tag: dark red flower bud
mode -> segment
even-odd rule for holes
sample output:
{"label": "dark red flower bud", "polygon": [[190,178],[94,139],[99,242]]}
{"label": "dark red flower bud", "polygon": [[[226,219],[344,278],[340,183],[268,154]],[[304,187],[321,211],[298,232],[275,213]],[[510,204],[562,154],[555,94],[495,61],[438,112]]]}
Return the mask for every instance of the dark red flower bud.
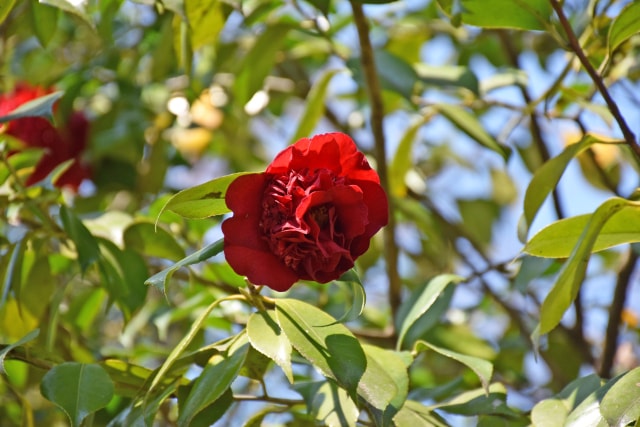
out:
{"label": "dark red flower bud", "polygon": [[250,174],[239,177],[230,185],[226,194],[226,202],[234,215],[222,224],[225,257],[233,269],[257,285],[265,285],[277,291],[285,291],[300,279],[326,283],[337,278],[353,267],[355,260],[367,250],[372,236],[388,222],[388,203],[377,174],[369,165],[365,157],[347,135],[340,133],[330,133],[300,140],[277,155],[264,173]]}

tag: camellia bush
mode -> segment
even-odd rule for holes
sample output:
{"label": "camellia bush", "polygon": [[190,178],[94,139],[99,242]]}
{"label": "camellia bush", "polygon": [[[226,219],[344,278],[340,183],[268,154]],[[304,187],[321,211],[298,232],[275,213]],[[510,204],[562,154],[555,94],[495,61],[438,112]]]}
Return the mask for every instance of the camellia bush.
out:
{"label": "camellia bush", "polygon": [[640,2],[621,0],[287,0],[1,0],[0,9],[0,426],[527,426],[640,426],[640,140]]}

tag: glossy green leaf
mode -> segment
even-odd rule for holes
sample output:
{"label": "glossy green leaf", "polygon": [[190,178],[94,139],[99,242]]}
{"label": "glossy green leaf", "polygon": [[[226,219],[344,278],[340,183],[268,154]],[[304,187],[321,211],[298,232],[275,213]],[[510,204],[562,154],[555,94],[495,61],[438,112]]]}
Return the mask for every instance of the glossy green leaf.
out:
{"label": "glossy green leaf", "polygon": [[157,386],[166,380],[165,376],[172,368],[178,359],[193,340],[199,332],[212,310],[224,301],[244,299],[237,294],[228,297],[219,299],[213,302],[203,310],[192,324],[187,334],[182,339],[173,349],[155,375],[145,395],[145,402],[153,400],[153,392]]}
{"label": "glossy green leaf", "polygon": [[531,416],[533,427],[560,427],[564,426],[568,415],[577,406],[590,394],[601,387],[602,381],[595,375],[590,375],[571,382],[559,393],[555,396],[538,402],[532,409]]}
{"label": "glossy green leaf", "polygon": [[480,144],[496,152],[502,156],[505,161],[510,157],[510,149],[507,147],[498,143],[485,129],[477,118],[460,106],[449,104],[438,104],[435,108],[445,117],[466,134]]}
{"label": "glossy green leaf", "polygon": [[225,355],[218,354],[214,354],[195,381],[189,394],[180,409],[180,413],[177,422],[179,426],[189,426],[196,415],[204,409],[215,402],[230,386],[237,376],[246,358],[250,345],[245,334],[241,334]]}
{"label": "glossy green leaf", "polygon": [[2,24],[5,20],[13,8],[15,4],[16,0],[7,0],[0,2],[0,24]]}
{"label": "glossy green leaf", "polygon": [[344,323],[357,319],[363,312],[366,302],[366,294],[362,283],[355,269],[351,269],[344,273],[338,280],[339,282],[347,284],[350,288],[352,296],[353,296],[352,303],[344,315],[337,319],[337,322]]}
{"label": "glossy green leaf", "polygon": [[326,71],[319,77],[310,90],[306,98],[305,110],[303,112],[297,128],[290,141],[291,144],[303,137],[307,137],[312,133],[318,122],[324,114],[325,110],[325,101],[327,89],[332,78],[342,70],[339,69],[331,69]]}
{"label": "glossy green leaf", "polygon": [[405,177],[408,171],[412,168],[413,162],[412,152],[415,140],[419,130],[427,121],[427,117],[420,117],[413,120],[413,121],[404,133],[399,143],[392,161],[389,167],[390,192],[395,196],[401,197],[407,194],[407,188],[405,182]]}
{"label": "glossy green leaf", "polygon": [[633,202],[620,198],[612,198],[601,205],[592,215],[572,252],[560,272],[550,292],[542,303],[540,315],[539,334],[547,333],[557,326],[565,312],[576,298],[579,289],[584,279],[588,262],[595,243],[603,227],[611,217],[625,207],[630,206],[640,206],[640,202]]}
{"label": "glossy green leaf", "polygon": [[632,36],[640,31],[640,2],[634,1],[628,4],[618,13],[609,29],[608,40],[608,44],[609,52],[611,53],[624,42]]}
{"label": "glossy green leaf", "polygon": [[180,268],[204,261],[222,252],[224,243],[223,239],[221,239],[199,250],[177,262],[172,266],[157,273],[145,281],[145,284],[154,286],[164,294],[166,294],[166,288],[167,284],[174,272]]}
{"label": "glossy green leaf", "polygon": [[394,422],[398,426],[425,427],[449,427],[449,424],[436,413],[421,403],[413,400],[408,400],[399,412],[394,418]]}
{"label": "glossy green leaf", "polygon": [[600,403],[600,412],[610,426],[617,426],[624,427],[637,420],[640,419],[640,366],[626,373],[606,392]]}
{"label": "glossy green leaf", "polygon": [[483,388],[464,392],[457,395],[445,402],[432,405],[431,408],[443,410],[450,413],[468,416],[487,415],[500,415],[506,417],[516,417],[520,414],[506,404],[506,397],[507,391],[504,385],[499,383],[489,384],[488,391]]}
{"label": "glossy green leaf", "polygon": [[487,394],[489,393],[489,386],[493,372],[493,364],[486,360],[476,357],[463,354],[436,346],[425,341],[418,341],[415,346],[415,351],[419,352],[429,349],[434,351],[444,356],[457,361],[465,365],[475,372],[479,378]]}
{"label": "glossy green leaf", "polygon": [[88,364],[73,362],[67,362],[54,367],[45,374],[41,383],[41,391],[42,395],[62,409],[68,417],[73,427],[80,426],[83,419],[92,413],[106,406],[114,395],[114,385],[109,376],[99,364]]}
{"label": "glossy green leaf", "polygon": [[[539,257],[554,258],[564,258],[569,257],[579,240],[587,225],[592,218],[592,214],[586,214],[557,221],[549,225],[533,236],[523,249],[525,253]],[[610,217],[602,227],[592,247],[591,252],[596,252],[622,244],[640,242],[640,206],[632,205],[626,205]]]}
{"label": "glossy green leaf", "polygon": [[462,14],[462,19],[465,24],[488,28],[510,28],[524,30],[545,30],[549,24],[552,10],[550,3],[546,0],[461,0]]}
{"label": "glossy green leaf", "polygon": [[581,427],[585,426],[604,427],[611,427],[604,418],[600,409],[600,403],[606,394],[622,377],[622,375],[610,380],[589,394],[571,411],[564,424],[563,427]]}
{"label": "glossy green leaf", "polygon": [[418,75],[412,66],[400,57],[385,50],[378,50],[374,52],[374,58],[382,87],[398,93],[406,98],[410,99],[414,91],[415,86],[419,79]]}
{"label": "glossy green leaf", "polygon": [[225,17],[223,13],[220,1],[200,0],[190,0],[184,2],[184,7],[190,31],[190,40],[192,48],[194,51],[205,45],[215,43],[221,30],[225,23]]}
{"label": "glossy green leaf", "polygon": [[254,348],[274,361],[277,365],[281,367],[290,383],[293,383],[293,375],[291,363],[291,357],[292,347],[286,335],[285,336],[276,320],[275,311],[271,310],[254,312],[249,319],[247,326],[247,332],[250,343]]}
{"label": "glossy green leaf", "polygon": [[262,88],[266,77],[270,74],[273,66],[276,62],[276,55],[285,39],[291,27],[287,24],[276,24],[267,27],[258,38],[255,43],[240,64],[239,69],[233,88],[235,99],[241,106],[244,106],[254,94]]}
{"label": "glossy green leaf", "polygon": [[316,420],[327,426],[334,426],[355,427],[360,410],[349,396],[347,392],[343,389],[338,387],[332,381],[327,381],[318,386],[314,393],[311,408]]}
{"label": "glossy green leaf", "polygon": [[87,24],[91,29],[95,30],[95,26],[93,21],[89,15],[88,11],[86,9],[88,2],[83,2],[68,0],[37,0],[43,4],[52,6],[69,13],[79,18],[83,22]]}
{"label": "glossy green leaf", "polygon": [[402,323],[399,330],[398,340],[396,346],[397,350],[401,348],[405,337],[411,326],[423,316],[435,302],[438,297],[449,285],[457,283],[463,280],[460,276],[449,274],[444,274],[439,276],[434,277],[424,289],[422,293],[415,301]]}
{"label": "glossy green leaf", "polygon": [[100,239],[101,257],[98,262],[98,266],[102,279],[101,285],[107,290],[111,299],[117,303],[127,321],[131,318],[132,314],[141,307],[145,300],[148,289],[145,285],[145,280],[148,276],[148,271],[144,260],[141,255],[128,249],[122,250],[112,242],[106,239]]}
{"label": "glossy green leaf", "polygon": [[444,65],[435,66],[423,63],[413,65],[418,76],[423,83],[437,87],[460,87],[468,89],[475,94],[479,94],[479,83],[477,77],[469,67],[460,66]]}
{"label": "glossy green leaf", "polygon": [[0,309],[4,306],[11,290],[15,292],[19,292],[21,286],[22,274],[22,264],[26,247],[27,246],[24,238],[20,240],[13,246],[2,282],[2,286],[0,289]]}
{"label": "glossy green leaf", "polygon": [[6,372],[5,368],[4,363],[6,357],[9,352],[17,347],[21,346],[28,342],[33,340],[38,337],[39,333],[39,329],[35,329],[30,332],[15,342],[5,347],[0,350],[0,374],[5,374]]}
{"label": "glossy green leaf", "polygon": [[87,228],[82,222],[68,207],[63,205],[60,209],[60,216],[64,230],[75,245],[79,264],[82,272],[84,273],[88,267],[99,259],[100,253],[97,241]]}
{"label": "glossy green leaf", "polygon": [[57,91],[32,100],[24,103],[7,115],[3,116],[0,116],[0,124],[13,120],[26,117],[43,117],[51,120],[53,116],[53,107],[57,100],[63,96],[64,92],[60,91]]}
{"label": "glossy green leaf", "polygon": [[136,222],[129,225],[124,231],[123,238],[126,248],[133,250],[145,255],[168,259],[173,261],[177,261],[185,257],[185,251],[177,242],[174,236],[161,227],[157,227],[153,224],[149,222]]}
{"label": "glossy green leaf", "polygon": [[293,346],[299,353],[322,371],[324,375],[337,380],[339,384],[351,392],[355,392],[366,368],[366,356],[359,342],[347,328],[340,323],[336,323],[335,319],[316,307],[301,301],[290,299],[278,299],[276,303],[277,321]]}
{"label": "glossy green leaf", "polygon": [[56,32],[59,13],[59,9],[39,3],[33,1],[32,6],[32,15],[33,27],[39,42],[43,47],[47,47]]}
{"label": "glossy green leaf", "polygon": [[186,218],[193,219],[201,219],[230,212],[224,200],[227,189],[232,182],[238,177],[247,173],[236,173],[217,178],[202,184],[180,191],[170,198],[159,214],[166,209],[170,210]]}
{"label": "glossy green leaf", "polygon": [[102,368],[106,371],[114,383],[115,389],[115,393],[119,395],[133,398],[139,395],[140,391],[146,386],[148,379],[152,376],[152,371],[148,368],[123,361],[119,359],[107,359],[99,363]]}
{"label": "glossy green leaf", "polygon": [[377,409],[385,410],[398,392],[393,380],[387,373],[384,366],[365,353],[359,342],[347,328],[318,308],[298,300],[288,299],[276,300],[276,311],[278,322],[295,349],[321,371],[325,376],[334,379],[352,395],[356,392]]}
{"label": "glossy green leaf", "polygon": [[536,171],[529,184],[525,193],[524,206],[523,229],[519,230],[519,236],[522,241],[526,241],[526,236],[533,221],[546,198],[553,191],[565,170],[570,160],[571,160],[590,146],[599,141],[591,135],[586,135],[580,142],[567,146],[562,153],[546,162]]}
{"label": "glossy green leaf", "polygon": [[[391,399],[388,406],[384,411],[372,409],[373,414],[377,419],[379,425],[390,425],[393,418],[404,405],[408,395],[409,385],[408,367],[413,363],[413,358],[409,352],[398,352],[367,344],[363,344],[363,348],[367,357],[368,365],[365,376],[371,368],[372,364],[377,364],[379,369],[385,373],[379,375],[378,381],[392,381],[396,389],[396,393]],[[376,379],[372,378],[370,382],[375,384]]]}

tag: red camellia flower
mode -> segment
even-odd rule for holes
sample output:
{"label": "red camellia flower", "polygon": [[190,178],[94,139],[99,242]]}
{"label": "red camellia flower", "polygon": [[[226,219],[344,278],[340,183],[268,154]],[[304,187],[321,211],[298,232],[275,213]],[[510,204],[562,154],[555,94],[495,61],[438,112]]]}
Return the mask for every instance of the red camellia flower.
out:
{"label": "red camellia flower", "polygon": [[[44,153],[34,170],[25,183],[27,186],[37,183],[45,178],[59,165],[70,159],[75,160],[70,166],[58,179],[55,184],[59,187],[67,187],[76,192],[83,179],[90,177],[89,169],[81,161],[81,156],[87,144],[89,129],[89,123],[83,114],[75,111],[61,128],[55,128],[47,119],[40,117],[27,117],[14,120],[5,125],[4,133],[19,139],[29,147],[35,147],[44,149]],[[38,87],[33,87],[23,84],[19,84],[12,93],[0,94],[0,116],[7,115],[24,103],[52,92],[51,90]]]}
{"label": "red camellia flower", "polygon": [[354,261],[368,249],[370,240],[375,233],[388,222],[388,202],[377,175],[350,137],[341,133],[329,133],[300,140],[277,155],[264,173],[242,175],[229,186],[225,200],[234,215],[222,223],[225,257],[232,268],[239,274],[246,276],[255,285],[265,285],[277,291],[285,291],[300,279],[326,283],[337,278],[354,266]]}

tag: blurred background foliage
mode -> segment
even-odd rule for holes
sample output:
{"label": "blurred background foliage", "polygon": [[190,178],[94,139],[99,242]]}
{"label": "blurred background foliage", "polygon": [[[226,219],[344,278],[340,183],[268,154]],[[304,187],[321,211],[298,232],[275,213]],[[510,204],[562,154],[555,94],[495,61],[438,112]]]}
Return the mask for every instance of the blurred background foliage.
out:
{"label": "blurred background foliage", "polygon": [[[592,425],[617,419],[623,426],[640,418],[637,404],[614,410],[602,396],[637,396],[640,300],[640,274],[637,268],[640,210],[636,204],[640,151],[633,133],[640,133],[640,9],[636,2],[619,0],[459,0],[365,1],[157,0],[4,0],[0,6],[0,92],[8,95],[21,83],[63,91],[54,113],[58,127],[76,110],[90,120],[90,141],[81,156],[92,172],[76,192],[55,187],[50,179],[26,188],[21,184],[42,153],[18,158],[8,139],[2,145],[0,221],[0,421],[8,425],[132,425],[208,425],[221,418],[220,425],[380,425],[384,422],[311,368],[319,362],[294,353],[294,387],[262,351],[242,345],[242,332],[255,309],[239,300],[210,305],[242,292],[246,285],[218,255],[172,274],[164,294],[144,281],[220,238],[220,218],[190,218],[162,208],[176,192],[230,173],[262,170],[276,153],[300,137],[336,130],[350,134],[385,178],[394,220],[356,265],[368,299],[362,315],[346,324],[360,342],[391,350],[408,366],[408,401],[395,418],[396,425],[563,425],[565,421]],[[181,408],[203,367],[220,353],[239,369],[218,396],[187,419]],[[337,318],[349,307],[359,286],[306,284],[295,286],[286,297],[308,302]],[[433,277],[454,272],[465,280],[447,282],[422,311],[414,304],[433,291]],[[587,260],[595,245],[584,243],[584,229],[603,236],[589,262],[580,264],[573,253],[583,244]],[[610,228],[588,229],[586,216],[573,222],[554,222],[592,213]],[[187,344],[176,368],[162,365],[179,343]],[[65,393],[82,396],[91,388],[96,393],[74,406],[63,402]],[[587,420],[588,404],[601,402],[601,418]],[[493,374],[483,375],[478,359],[490,362]],[[551,223],[560,224],[536,240],[535,233]],[[446,352],[475,357],[466,363]],[[603,381],[629,371],[617,384]],[[371,43],[372,65],[361,30]],[[194,322],[204,323],[185,341]]]}

